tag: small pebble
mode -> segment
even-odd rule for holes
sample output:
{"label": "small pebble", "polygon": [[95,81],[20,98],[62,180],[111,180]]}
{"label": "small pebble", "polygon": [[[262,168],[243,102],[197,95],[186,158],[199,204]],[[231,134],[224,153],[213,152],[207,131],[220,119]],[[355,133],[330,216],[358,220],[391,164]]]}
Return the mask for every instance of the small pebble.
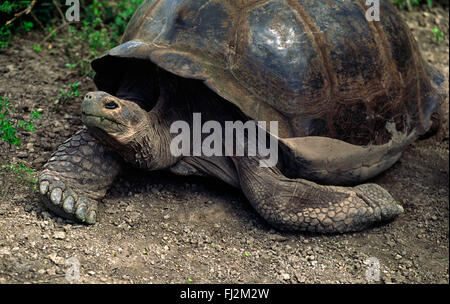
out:
{"label": "small pebble", "polygon": [[53,234],[53,238],[60,240],[66,239],[65,238],[66,236],[65,232],[62,231],[58,231]]}

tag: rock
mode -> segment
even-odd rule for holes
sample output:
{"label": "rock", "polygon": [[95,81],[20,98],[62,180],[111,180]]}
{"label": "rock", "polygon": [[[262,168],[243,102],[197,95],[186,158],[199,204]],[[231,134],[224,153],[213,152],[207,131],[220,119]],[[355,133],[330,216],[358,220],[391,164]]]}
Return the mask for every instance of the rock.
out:
{"label": "rock", "polygon": [[390,247],[394,247],[396,245],[395,241],[389,240],[385,242],[387,243],[386,244]]}
{"label": "rock", "polygon": [[[49,212],[45,211],[44,210],[41,214],[44,219],[46,220],[51,219],[51,214]],[[48,224],[47,222],[46,226]]]}
{"label": "rock", "polygon": [[61,257],[57,256],[57,253],[53,253],[49,255],[49,259],[55,264],[57,265],[61,265],[65,264],[65,259]]}
{"label": "rock", "polygon": [[10,255],[11,253],[11,251],[9,247],[1,247],[0,250],[0,255]]}
{"label": "rock", "polygon": [[27,143],[26,147],[28,151],[28,152],[32,153],[35,152],[33,143]]}
{"label": "rock", "polygon": [[269,236],[270,240],[279,242],[283,242],[288,240],[288,238],[278,234],[270,234]]}
{"label": "rock", "polygon": [[70,225],[66,225],[63,227],[66,232],[71,230],[72,228],[72,226]]}
{"label": "rock", "polygon": [[37,165],[44,164],[47,160],[43,157],[39,157],[37,158],[36,158],[35,162]]}
{"label": "rock", "polygon": [[61,240],[65,239],[66,235],[64,231],[58,231],[53,234],[53,238],[60,240]]}
{"label": "rock", "polygon": [[53,268],[51,268],[46,271],[48,275],[56,275],[56,270]]}
{"label": "rock", "polygon": [[21,151],[17,153],[17,157],[23,159],[27,158],[28,156],[28,152],[24,151]]}
{"label": "rock", "polygon": [[301,283],[305,283],[306,281],[306,279],[301,272],[296,272],[295,274],[295,278],[296,277],[298,282]]}
{"label": "rock", "polygon": [[405,266],[408,268],[412,268],[413,264],[412,261],[408,260],[404,261]]}
{"label": "rock", "polygon": [[314,255],[310,255],[306,257],[306,260],[309,261],[314,261],[315,260],[315,256]]}

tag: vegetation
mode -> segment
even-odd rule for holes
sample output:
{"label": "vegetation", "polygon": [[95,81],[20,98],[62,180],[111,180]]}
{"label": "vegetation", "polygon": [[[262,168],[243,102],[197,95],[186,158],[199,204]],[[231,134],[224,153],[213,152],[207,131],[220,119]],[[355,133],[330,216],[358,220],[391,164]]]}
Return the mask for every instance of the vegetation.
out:
{"label": "vegetation", "polygon": [[12,109],[8,99],[0,96],[0,139],[5,142],[15,146],[20,146],[22,140],[17,135],[17,130],[24,130],[32,132],[36,130],[34,123],[42,114],[36,110],[37,111],[32,112],[29,120],[25,121],[18,120],[14,120],[10,115]]}
{"label": "vegetation", "polygon": [[393,0],[392,2],[398,6],[399,8],[403,9],[408,8],[406,9],[412,10],[414,6],[419,6],[423,4],[427,4],[429,8],[432,8],[433,6],[433,0]]}
{"label": "vegetation", "polygon": [[434,39],[438,42],[442,42],[444,39],[444,33],[441,31],[435,26],[433,29],[433,31]]}
{"label": "vegetation", "polygon": [[[11,41],[13,35],[18,36],[23,35],[33,30],[38,29],[45,32],[46,36],[40,44],[33,45],[32,49],[36,52],[42,52],[45,43],[49,44],[44,47],[51,49],[51,43],[62,42],[67,59],[66,67],[76,71],[82,76],[87,75],[94,76],[89,63],[96,57],[119,44],[122,35],[130,18],[137,8],[144,0],[113,0],[109,1],[93,0],[80,0],[80,22],[68,22],[64,13],[69,7],[65,5],[65,1],[57,0],[0,0],[0,51],[6,49]],[[8,99],[0,97],[0,139],[14,146],[20,146],[20,139],[17,135],[17,131],[21,129],[30,131],[34,130],[34,122],[41,114],[35,111],[31,114],[31,118],[27,121],[13,121],[9,116],[11,109]],[[433,7],[437,3],[448,6],[449,0],[390,0],[401,9],[410,9],[421,6],[425,9]],[[56,102],[57,106],[71,101],[80,96],[80,82],[71,83],[66,89],[61,89]],[[444,35],[438,27],[433,27],[433,37],[435,41],[440,42],[444,40]]]}
{"label": "vegetation", "polygon": [[38,0],[8,0],[4,1],[2,0],[0,4],[0,50],[5,49],[9,44],[13,35],[21,35],[30,31],[38,26],[43,27],[43,24],[49,22],[53,16],[52,9],[54,9],[53,5],[49,5],[51,1],[43,1],[37,6]]}
{"label": "vegetation", "polygon": [[82,96],[79,90],[80,84],[80,82],[76,82],[74,83],[69,85],[67,89],[60,89],[60,93],[58,96],[57,100],[58,104],[64,104],[72,101],[74,98]]}
{"label": "vegetation", "polygon": [[[36,171],[30,168],[22,162],[18,162],[17,164],[12,164],[0,166],[0,177],[2,174],[2,172],[8,172],[13,174],[16,178],[16,182],[21,184],[25,186],[32,192],[37,192],[37,184],[38,180],[36,177]],[[7,186],[2,188],[0,192],[0,196],[5,197],[7,196],[9,191],[12,188]]]}
{"label": "vegetation", "polygon": [[[80,22],[68,22],[64,13],[69,7],[65,5],[65,1],[55,0],[0,0],[0,50],[7,48],[14,35],[22,35],[34,29],[40,29],[46,32],[47,36],[43,42],[55,40],[67,43],[65,48],[69,65],[78,70],[83,75],[90,74],[91,70],[88,63],[95,57],[118,44],[122,35],[131,16],[143,0],[113,0],[109,1],[93,0],[80,0]],[[448,6],[448,0],[390,0],[401,9],[412,9],[418,6],[432,7],[436,2]],[[32,47],[37,53],[42,50],[41,45],[36,45]]]}
{"label": "vegetation", "polygon": [[27,167],[24,163],[20,162],[16,164],[14,164],[4,165],[0,167],[0,171],[6,171],[6,170],[10,171],[16,175],[17,177],[17,181],[19,182],[23,181],[35,184],[37,183],[37,179],[33,176],[35,172],[35,170]]}
{"label": "vegetation", "polygon": [[75,68],[84,75],[92,73],[90,69],[90,62],[96,57],[119,44],[122,35],[130,18],[139,5],[144,1],[142,0],[133,0],[109,1],[109,2],[97,0],[91,1],[84,1],[87,5],[82,9],[81,16],[81,22],[68,25],[68,33],[67,38],[60,38],[67,43],[66,54],[70,65]]}
{"label": "vegetation", "polygon": [[[50,0],[5,0],[0,5],[0,51],[6,49],[11,41],[13,35],[19,36],[39,27],[47,35],[42,42],[64,42],[66,55],[68,62],[67,67],[76,69],[83,75],[91,75],[90,61],[118,44],[129,20],[134,12],[144,0],[113,0],[109,1],[93,0],[80,0],[80,22],[68,22],[64,13],[69,7],[64,5],[66,1]],[[36,52],[40,52],[43,48],[40,44],[32,47]]]}
{"label": "vegetation", "polygon": [[[0,52],[8,47],[14,36],[19,37],[35,30],[39,30],[45,33],[45,37],[41,42],[32,46],[33,51],[41,53],[44,48],[52,51],[52,45],[59,44],[63,46],[67,59],[66,67],[77,71],[80,77],[84,75],[92,75],[90,61],[120,43],[120,39],[131,16],[143,0],[114,0],[110,1],[94,0],[80,0],[80,22],[70,22],[66,20],[65,13],[69,7],[65,5],[65,0],[0,0]],[[35,121],[42,115],[37,111],[32,112],[28,120],[19,120],[14,118],[14,109],[8,99],[0,96],[0,143],[5,143],[19,147],[22,141],[18,133],[22,131],[36,131]],[[16,164],[11,164],[0,167],[0,173],[8,171],[17,176],[17,181],[30,183],[35,191],[36,189],[35,171],[20,162]],[[69,102],[81,96],[80,88],[81,84],[77,81],[60,90],[60,94],[57,96],[56,107]]]}

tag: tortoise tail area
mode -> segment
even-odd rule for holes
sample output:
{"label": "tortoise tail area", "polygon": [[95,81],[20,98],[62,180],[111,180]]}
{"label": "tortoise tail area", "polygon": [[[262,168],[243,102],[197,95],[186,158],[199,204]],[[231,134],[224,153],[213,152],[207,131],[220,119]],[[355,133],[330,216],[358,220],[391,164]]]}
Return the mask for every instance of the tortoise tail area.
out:
{"label": "tortoise tail area", "polygon": [[424,60],[425,72],[429,77],[432,89],[424,97],[424,103],[428,109],[424,111],[425,116],[427,119],[424,123],[424,130],[419,139],[426,139],[434,135],[438,132],[445,121],[444,109],[445,103],[448,108],[448,95],[449,89],[448,74],[444,75],[439,71]]}

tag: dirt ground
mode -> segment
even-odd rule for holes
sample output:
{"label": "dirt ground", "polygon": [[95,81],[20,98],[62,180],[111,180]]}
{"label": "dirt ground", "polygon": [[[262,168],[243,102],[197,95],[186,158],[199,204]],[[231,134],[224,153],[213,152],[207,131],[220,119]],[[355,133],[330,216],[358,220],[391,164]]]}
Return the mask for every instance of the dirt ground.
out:
{"label": "dirt ground", "polygon": [[[67,283],[66,274],[79,261],[80,269],[79,283],[367,283],[366,272],[372,268],[365,261],[370,258],[379,259],[381,274],[379,283],[449,283],[449,139],[448,101],[444,108],[446,122],[437,136],[413,144],[394,167],[374,180],[392,193],[404,206],[406,212],[393,222],[361,233],[327,236],[282,233],[272,230],[253,210],[240,192],[221,183],[199,178],[183,178],[160,172],[149,174],[127,173],[119,179],[102,204],[100,223],[93,226],[80,225],[55,217],[43,208],[31,182],[17,180],[17,175],[8,170],[0,170],[0,283]],[[80,128],[80,98],[55,110],[54,103],[60,89],[80,79],[78,74],[65,67],[64,44],[52,43],[52,54],[46,42],[41,52],[33,51],[32,46],[41,41],[44,35],[33,33],[20,39],[16,38],[9,49],[0,53],[0,96],[9,98],[15,109],[17,119],[27,119],[31,110],[40,109],[45,113],[37,124],[38,130],[33,133],[22,132],[23,144],[18,150],[0,142],[0,166],[21,162],[38,171],[56,147]],[[449,77],[449,11],[436,8],[429,12],[404,12],[425,58]],[[436,25],[445,33],[444,42],[434,42],[432,29]],[[82,94],[94,89],[92,81],[87,77],[81,80]]]}

